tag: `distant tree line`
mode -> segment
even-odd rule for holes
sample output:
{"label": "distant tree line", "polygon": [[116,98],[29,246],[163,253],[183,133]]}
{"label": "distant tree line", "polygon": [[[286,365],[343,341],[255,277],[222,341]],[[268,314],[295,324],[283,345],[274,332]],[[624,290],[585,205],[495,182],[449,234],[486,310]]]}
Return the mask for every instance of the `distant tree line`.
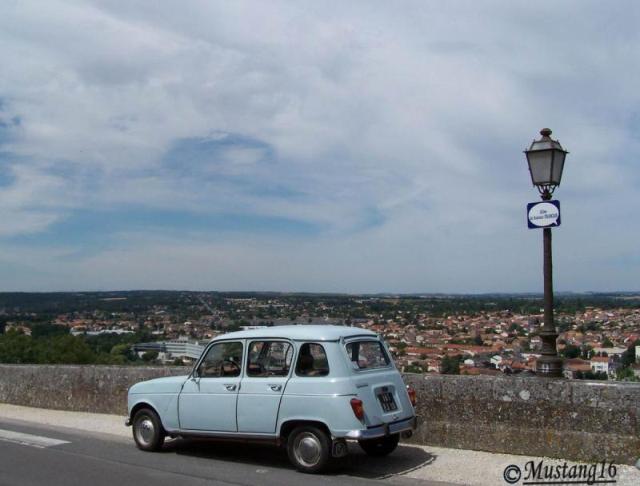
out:
{"label": "distant tree line", "polygon": [[[33,313],[36,320],[46,321],[59,314],[91,311],[136,313],[147,312],[152,306],[160,306],[175,314],[188,314],[195,307],[201,307],[200,298],[204,296],[211,306],[224,312],[233,311],[235,306],[229,299],[241,299],[252,298],[264,302],[274,298],[299,310],[322,303],[330,318],[362,318],[372,313],[381,315],[383,320],[394,318],[400,310],[407,316],[409,322],[415,321],[417,313],[436,317],[454,314],[474,314],[480,312],[501,310],[526,314],[539,313],[542,306],[542,296],[535,294],[434,295],[403,295],[399,296],[365,295],[359,296],[335,294],[285,294],[262,292],[198,292],[176,291],[120,291],[108,292],[0,293],[0,311],[26,319]],[[589,306],[607,309],[625,307],[639,307],[640,298],[622,293],[607,293],[603,294],[561,294],[554,299],[557,312],[570,314],[583,311]],[[261,309],[258,317],[264,319],[269,316]],[[270,308],[268,314],[273,315],[274,309]]]}
{"label": "distant tree line", "polygon": [[101,364],[130,365],[149,363],[157,358],[157,353],[149,352],[140,359],[133,350],[133,343],[150,340],[151,336],[145,333],[127,334],[122,335],[106,334],[97,336],[71,335],[64,327],[46,324],[32,326],[31,336],[12,330],[0,335],[0,363],[23,364]]}

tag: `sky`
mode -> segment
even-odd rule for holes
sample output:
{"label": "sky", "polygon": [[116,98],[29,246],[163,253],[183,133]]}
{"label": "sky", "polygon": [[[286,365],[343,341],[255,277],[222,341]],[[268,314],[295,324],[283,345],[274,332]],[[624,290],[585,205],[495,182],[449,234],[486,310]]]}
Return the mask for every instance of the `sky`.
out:
{"label": "sky", "polygon": [[553,231],[554,284],[557,291],[640,291],[639,217],[640,147],[640,4],[635,1],[276,1],[4,1],[0,3],[0,291],[167,289],[377,293],[542,292],[542,231],[527,229],[526,204],[538,200],[523,152],[546,126],[570,153],[556,198],[561,201],[562,225]]}

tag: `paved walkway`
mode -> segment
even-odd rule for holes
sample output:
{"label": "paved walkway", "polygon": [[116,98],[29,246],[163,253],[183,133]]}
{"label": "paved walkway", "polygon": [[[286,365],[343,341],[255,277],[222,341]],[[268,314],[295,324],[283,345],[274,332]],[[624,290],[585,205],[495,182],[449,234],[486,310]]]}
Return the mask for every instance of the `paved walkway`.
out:
{"label": "paved walkway", "polygon": [[63,411],[25,407],[0,403],[0,417],[13,420],[17,420],[31,422],[57,427],[61,427],[101,434],[106,434],[127,439],[131,437],[131,429],[124,425],[125,417],[114,415],[79,412]]}
{"label": "paved walkway", "polygon": [[[530,461],[536,462],[543,460],[545,465],[563,465],[565,461],[554,459],[503,454],[425,446],[406,445],[402,447],[385,461],[379,461],[381,468],[377,477],[402,477],[465,485],[480,486],[506,485],[503,474],[507,466],[518,466],[524,477],[526,464]],[[51,410],[0,404],[0,418],[30,422],[51,426],[80,430],[90,434],[106,434],[119,441],[131,441],[131,429],[124,426],[124,417],[112,415]],[[617,465],[616,485],[640,485],[640,471],[633,466]],[[357,462],[363,460],[363,454],[355,454],[353,460]],[[568,467],[578,464],[570,461]]]}

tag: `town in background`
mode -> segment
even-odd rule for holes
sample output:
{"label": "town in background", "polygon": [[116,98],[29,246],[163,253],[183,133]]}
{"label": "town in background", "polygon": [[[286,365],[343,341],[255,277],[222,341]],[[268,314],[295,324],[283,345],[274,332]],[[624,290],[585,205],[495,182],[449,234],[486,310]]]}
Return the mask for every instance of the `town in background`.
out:
{"label": "town in background", "polygon": [[[0,293],[0,362],[141,365],[147,364],[188,365],[197,359],[208,340],[223,333],[259,326],[322,324],[355,326],[372,330],[383,336],[399,367],[404,372],[482,375],[533,373],[541,345],[537,332],[542,319],[541,295],[530,294],[446,295],[442,294],[404,295],[285,294],[281,293],[155,291],[47,293]],[[564,360],[564,373],[567,378],[638,381],[640,377],[640,293],[579,294],[567,293],[556,297],[556,324],[559,330],[558,349]]]}

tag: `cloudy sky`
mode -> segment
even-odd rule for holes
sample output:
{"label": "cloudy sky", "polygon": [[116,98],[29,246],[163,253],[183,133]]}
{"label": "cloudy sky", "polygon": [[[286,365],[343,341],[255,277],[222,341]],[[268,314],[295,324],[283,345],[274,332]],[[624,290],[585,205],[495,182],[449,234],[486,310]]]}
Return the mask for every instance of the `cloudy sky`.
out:
{"label": "cloudy sky", "polygon": [[522,152],[546,125],[570,152],[557,198],[562,202],[562,226],[553,232],[556,290],[639,290],[640,76],[640,4],[635,1],[323,1],[40,1],[6,0],[0,3],[0,290],[191,289],[368,292],[541,292],[541,230],[527,230],[525,204],[537,199]]}

